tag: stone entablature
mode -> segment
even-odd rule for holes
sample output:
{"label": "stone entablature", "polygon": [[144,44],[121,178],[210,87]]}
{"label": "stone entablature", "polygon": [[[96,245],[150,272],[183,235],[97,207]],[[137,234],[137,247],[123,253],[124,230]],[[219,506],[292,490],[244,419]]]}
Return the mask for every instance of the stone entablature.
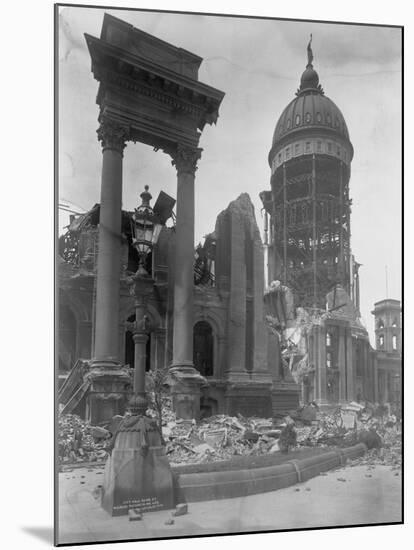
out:
{"label": "stone entablature", "polygon": [[337,138],[329,138],[325,136],[307,136],[300,139],[291,140],[274,150],[274,155],[271,162],[271,176],[275,173],[279,166],[291,159],[313,154],[320,155],[326,155],[342,161],[349,166],[352,159],[352,152],[350,146],[344,141]]}
{"label": "stone entablature", "polygon": [[84,34],[92,60],[92,70],[95,78],[100,84],[97,96],[97,102],[100,107],[100,125],[111,123],[118,125],[125,135],[125,141],[142,142],[171,154],[179,144],[194,148],[198,146],[200,134],[206,124],[217,123],[218,110],[225,93],[198,81],[198,69],[202,59],[197,56],[149,35],[106,13],[100,38]]}

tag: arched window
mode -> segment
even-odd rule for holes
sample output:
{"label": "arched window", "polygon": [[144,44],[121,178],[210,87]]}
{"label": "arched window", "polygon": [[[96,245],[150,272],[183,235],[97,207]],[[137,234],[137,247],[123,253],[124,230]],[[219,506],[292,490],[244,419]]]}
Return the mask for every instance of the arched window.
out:
{"label": "arched window", "polygon": [[384,321],[381,319],[379,319],[378,324],[378,328],[382,329],[383,327],[384,329]]}
{"label": "arched window", "polygon": [[199,321],[194,325],[193,340],[193,359],[195,368],[204,376],[213,376],[214,372],[213,358],[214,348],[212,326],[206,321]]}
{"label": "arched window", "polygon": [[326,346],[329,347],[333,344],[332,343],[331,335],[328,331],[326,334]]}
{"label": "arched window", "polygon": [[398,336],[394,335],[392,337],[392,348],[393,350],[397,350],[397,337]]}
{"label": "arched window", "polygon": [[397,322],[396,318],[395,320],[394,318],[392,325],[393,328],[397,328],[398,327]]}
{"label": "arched window", "polygon": [[327,352],[326,357],[326,364],[327,368],[331,368],[332,366],[332,357],[331,352]]}
{"label": "arched window", "polygon": [[384,337],[385,336],[381,335],[379,337],[379,346],[382,348],[384,345]]}

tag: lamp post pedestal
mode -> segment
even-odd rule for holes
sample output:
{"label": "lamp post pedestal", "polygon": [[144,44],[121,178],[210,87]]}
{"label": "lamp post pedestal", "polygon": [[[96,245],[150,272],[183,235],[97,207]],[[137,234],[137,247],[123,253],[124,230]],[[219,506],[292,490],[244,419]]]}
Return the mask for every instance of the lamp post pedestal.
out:
{"label": "lamp post pedestal", "polygon": [[144,512],[174,508],[173,478],[156,420],[134,413],[122,420],[115,435],[111,455],[106,462],[102,498],[102,507],[112,516],[126,515],[131,508]]}

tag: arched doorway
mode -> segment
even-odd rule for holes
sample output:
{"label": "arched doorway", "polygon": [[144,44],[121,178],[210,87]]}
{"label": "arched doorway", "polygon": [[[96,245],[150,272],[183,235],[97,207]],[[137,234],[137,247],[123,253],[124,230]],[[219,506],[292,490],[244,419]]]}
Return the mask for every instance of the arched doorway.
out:
{"label": "arched doorway", "polygon": [[200,321],[195,324],[193,334],[193,359],[195,368],[204,376],[213,376],[214,372],[213,358],[214,348],[212,326],[206,321]]}
{"label": "arched doorway", "polygon": [[[125,333],[125,354],[124,356],[125,364],[128,364],[131,368],[135,368],[135,344],[133,339],[133,335],[132,331],[128,330]],[[146,371],[149,371],[151,367],[151,333],[149,333],[146,345]],[[135,314],[134,314],[127,318],[127,322],[135,322],[136,318]]]}
{"label": "arched doorway", "polygon": [[68,372],[73,367],[76,357],[76,340],[77,324],[75,316],[68,305],[62,304],[59,309],[59,372],[64,373]]}

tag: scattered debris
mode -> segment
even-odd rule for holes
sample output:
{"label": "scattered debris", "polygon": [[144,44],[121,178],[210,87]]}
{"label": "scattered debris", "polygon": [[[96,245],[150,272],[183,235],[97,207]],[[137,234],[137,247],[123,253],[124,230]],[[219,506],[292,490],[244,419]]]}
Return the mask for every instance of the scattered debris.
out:
{"label": "scattered debris", "polygon": [[175,517],[184,515],[188,513],[188,506],[186,503],[182,503],[177,505],[172,515],[175,516]]}
{"label": "scattered debris", "polygon": [[175,523],[174,519],[170,518],[168,519],[163,523],[166,525],[173,525]]}
{"label": "scattered debris", "polygon": [[137,521],[142,520],[142,514],[139,510],[135,509],[129,509],[128,511],[129,521]]}
{"label": "scattered debris", "polygon": [[87,462],[96,462],[103,461],[107,458],[106,444],[110,435],[109,431],[98,426],[90,426],[90,424],[82,420],[79,416],[72,414],[67,414],[59,416],[58,429],[58,456],[60,465]]}

